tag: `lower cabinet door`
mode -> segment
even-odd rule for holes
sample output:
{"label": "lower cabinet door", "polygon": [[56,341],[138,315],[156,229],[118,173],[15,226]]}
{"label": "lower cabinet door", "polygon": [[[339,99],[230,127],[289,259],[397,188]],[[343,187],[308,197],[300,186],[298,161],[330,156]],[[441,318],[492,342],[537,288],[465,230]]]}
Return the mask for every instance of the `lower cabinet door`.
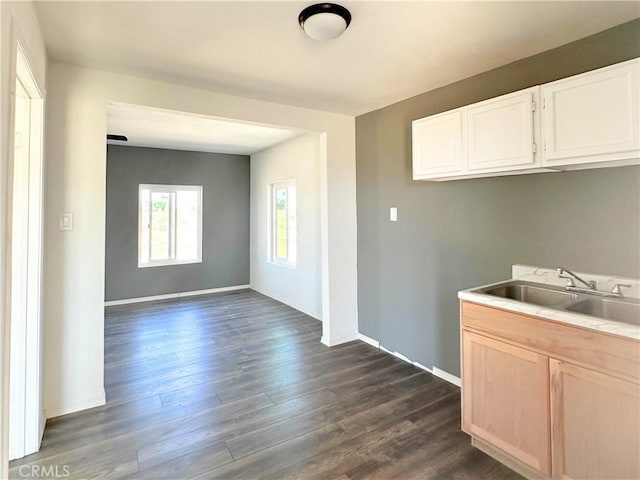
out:
{"label": "lower cabinet door", "polygon": [[588,479],[640,479],[640,394],[638,385],[551,358],[550,362],[551,380],[552,441],[553,478]]}
{"label": "lower cabinet door", "polygon": [[465,432],[488,443],[514,458],[545,475],[550,475],[550,417],[548,396],[549,386],[549,374],[548,357],[534,352],[463,330],[462,411],[462,427]]}

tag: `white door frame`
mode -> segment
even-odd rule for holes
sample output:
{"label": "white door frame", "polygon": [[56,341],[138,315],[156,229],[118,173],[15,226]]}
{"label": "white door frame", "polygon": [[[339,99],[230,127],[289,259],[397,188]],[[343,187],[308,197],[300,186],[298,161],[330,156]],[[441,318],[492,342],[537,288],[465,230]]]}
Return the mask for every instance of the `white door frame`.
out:
{"label": "white door frame", "polygon": [[[43,84],[34,68],[25,43],[14,18],[12,25],[12,40],[11,51],[9,148],[6,197],[7,203],[5,293],[5,358],[4,386],[4,412],[9,421],[3,422],[9,433],[3,432],[3,440],[8,440],[8,459],[19,458],[39,450],[46,420],[42,409],[42,360],[43,330],[42,326],[43,298],[43,255],[44,163],[43,159],[44,103],[45,92]],[[27,176],[22,188],[27,211],[14,212],[14,194],[14,188],[16,165],[15,150],[16,80],[22,84],[30,100],[28,159],[21,167]],[[14,243],[14,219],[16,214],[24,219],[22,236],[26,238],[25,245]],[[14,246],[24,247],[25,258],[16,266],[14,262]]]}

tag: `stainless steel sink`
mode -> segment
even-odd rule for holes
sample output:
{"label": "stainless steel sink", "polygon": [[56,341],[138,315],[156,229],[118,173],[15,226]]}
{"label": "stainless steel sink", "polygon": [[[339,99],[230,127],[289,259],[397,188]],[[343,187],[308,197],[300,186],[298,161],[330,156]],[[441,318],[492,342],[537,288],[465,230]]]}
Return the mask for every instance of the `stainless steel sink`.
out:
{"label": "stainless steel sink", "polygon": [[510,282],[503,285],[486,289],[482,292],[491,295],[543,306],[560,306],[576,300],[579,295],[558,289],[533,285],[527,282]]}
{"label": "stainless steel sink", "polygon": [[565,308],[569,311],[581,313],[611,320],[640,325],[640,302],[629,299],[589,298],[585,298]]}
{"label": "stainless steel sink", "polygon": [[628,298],[609,298],[597,296],[586,293],[579,293],[569,292],[560,287],[550,285],[514,280],[491,286],[473,290],[474,293],[486,294],[512,300],[570,312],[578,313],[635,325],[640,325],[640,300]]}

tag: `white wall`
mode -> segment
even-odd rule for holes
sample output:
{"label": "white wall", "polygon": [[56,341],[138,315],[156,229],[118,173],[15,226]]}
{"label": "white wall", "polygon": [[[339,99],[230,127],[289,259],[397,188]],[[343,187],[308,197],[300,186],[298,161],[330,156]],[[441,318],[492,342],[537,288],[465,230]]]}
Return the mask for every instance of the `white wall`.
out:
{"label": "white wall", "polygon": [[[251,211],[250,270],[251,288],[281,301],[318,319],[322,319],[322,307],[320,207],[320,174],[321,136],[315,133],[310,133],[251,156]],[[294,178],[296,182],[296,203],[297,261],[295,269],[269,262],[268,252],[270,207],[270,184]]]}
{"label": "white wall", "polygon": [[[45,408],[49,417],[87,408],[104,402],[103,377],[104,318],[105,192],[106,152],[105,144],[107,102],[113,101],[302,129],[308,131],[322,132],[320,176],[321,202],[321,234],[323,305],[323,342],[332,345],[357,338],[356,211],[355,182],[355,121],[353,117],[223,95],[203,90],[54,62],[49,65],[47,136],[47,190],[46,335]],[[62,212],[74,212],[74,231],[57,230],[57,217]]]}
{"label": "white wall", "polygon": [[0,432],[0,478],[7,478],[8,440],[8,396],[9,374],[8,364],[9,315],[10,307],[7,300],[10,295],[7,288],[6,277],[8,270],[7,260],[8,256],[6,239],[7,229],[9,192],[7,180],[8,176],[10,139],[13,134],[10,120],[13,112],[15,80],[15,40],[18,35],[24,44],[34,72],[41,84],[45,83],[47,58],[43,39],[35,12],[31,2],[11,2],[1,1],[0,6],[0,173],[0,369],[2,381],[0,385]]}

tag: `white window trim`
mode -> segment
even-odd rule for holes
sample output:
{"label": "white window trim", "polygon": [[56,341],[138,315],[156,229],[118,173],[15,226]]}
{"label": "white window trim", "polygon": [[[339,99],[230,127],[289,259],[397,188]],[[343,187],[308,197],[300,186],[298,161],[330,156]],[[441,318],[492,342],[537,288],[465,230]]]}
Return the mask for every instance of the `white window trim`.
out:
{"label": "white window trim", "polygon": [[[275,190],[281,188],[296,187],[295,177],[288,179],[275,182],[269,183],[269,213],[268,217],[269,221],[269,237],[267,257],[269,263],[280,266],[292,269],[297,269],[297,260],[293,262],[279,258],[275,255],[276,242],[276,228],[275,224],[276,212],[276,205]],[[287,234],[287,252],[289,252],[289,237]],[[287,217],[289,217],[289,203],[287,200]],[[297,199],[296,201],[296,209],[297,207]],[[297,198],[297,191],[296,193],[296,200]]]}
{"label": "white window trim", "polygon": [[[202,252],[203,230],[202,226],[203,220],[203,187],[196,185],[176,185],[154,184],[139,184],[137,200],[138,204],[138,268],[145,268],[163,266],[184,265],[189,264],[202,263]],[[198,193],[198,198],[199,206],[197,223],[198,221],[197,249],[198,255],[196,259],[188,260],[158,260],[141,263],[141,245],[140,241],[141,229],[142,205],[140,201],[140,192],[144,189],[148,189],[154,192],[169,193],[176,193],[179,191],[194,191]]]}

